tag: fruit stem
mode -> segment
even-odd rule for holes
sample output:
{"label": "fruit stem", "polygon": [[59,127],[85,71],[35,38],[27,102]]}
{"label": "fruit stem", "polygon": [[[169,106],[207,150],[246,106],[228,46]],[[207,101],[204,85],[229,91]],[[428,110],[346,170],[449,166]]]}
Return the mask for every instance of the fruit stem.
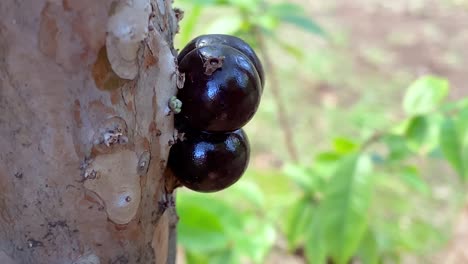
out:
{"label": "fruit stem", "polygon": [[267,49],[261,30],[257,27],[254,26],[252,29],[253,33],[256,39],[261,53],[265,63],[265,71],[269,73],[269,77],[271,81],[269,86],[270,86],[276,106],[278,119],[279,124],[284,135],[285,144],[287,149],[288,154],[295,163],[299,161],[297,149],[296,148],[294,142],[293,134],[290,126],[288,121],[289,121],[285,106],[281,99],[279,84],[279,81],[277,77],[276,70]]}

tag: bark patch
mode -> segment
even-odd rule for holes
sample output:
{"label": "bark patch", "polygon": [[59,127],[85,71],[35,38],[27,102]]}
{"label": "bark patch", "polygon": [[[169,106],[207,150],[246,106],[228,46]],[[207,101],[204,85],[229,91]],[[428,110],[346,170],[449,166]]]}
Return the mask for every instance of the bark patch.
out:
{"label": "bark patch", "polygon": [[141,197],[141,192],[139,176],[137,171],[138,165],[138,159],[134,151],[127,150],[123,150],[116,153],[101,155],[97,156],[90,165],[87,170],[96,172],[96,177],[88,179],[84,182],[84,186],[88,189],[94,192],[103,200],[108,217],[112,221],[117,224],[126,224],[130,222],[136,214],[138,209]]}
{"label": "bark patch", "polygon": [[106,47],[102,47],[99,52],[96,60],[94,63],[92,71],[93,78],[97,87],[102,90],[114,90],[118,89],[123,86],[125,80],[120,78],[114,72],[110,64],[107,55]]}

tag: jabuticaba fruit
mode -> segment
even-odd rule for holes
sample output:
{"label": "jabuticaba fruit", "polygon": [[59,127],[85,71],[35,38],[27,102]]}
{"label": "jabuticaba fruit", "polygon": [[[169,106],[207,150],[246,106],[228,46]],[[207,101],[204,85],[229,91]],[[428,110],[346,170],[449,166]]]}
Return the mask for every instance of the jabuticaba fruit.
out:
{"label": "jabuticaba fruit", "polygon": [[243,40],[237,37],[231,35],[219,34],[205,34],[195,38],[191,41],[179,52],[178,59],[179,62],[189,53],[193,50],[200,47],[207,46],[226,45],[238,50],[248,57],[254,65],[256,69],[260,79],[262,90],[265,82],[265,76],[263,66],[261,62],[255,52],[250,45]]}
{"label": "jabuticaba fruit", "polygon": [[227,188],[239,180],[248,166],[250,155],[250,148],[248,138],[244,131],[241,129],[233,132],[223,133],[214,133],[198,132],[192,131],[185,134],[185,140],[178,142],[171,147],[168,163],[169,167],[182,185],[194,191],[201,192],[216,192]]}
{"label": "jabuticaba fruit", "polygon": [[252,118],[257,110],[261,96],[261,84],[258,73],[250,59],[240,51],[227,45],[208,45],[193,49],[184,56],[179,63],[179,71],[185,73],[185,80],[184,87],[178,91],[177,98],[182,101],[182,109],[178,117],[183,119],[193,128],[201,131],[212,132],[230,132],[241,128]]}
{"label": "jabuticaba fruit", "polygon": [[177,60],[179,72],[185,74],[185,81],[182,89],[178,90],[177,98],[182,102],[181,112],[175,116],[175,126],[179,132],[185,133],[184,140],[178,140],[176,144],[172,146],[169,155],[168,166],[181,184],[192,190],[200,192],[216,192],[227,188],[239,180],[248,166],[250,155],[250,148],[248,138],[242,128],[253,116],[257,110],[263,90],[264,82],[264,71],[260,61],[251,47],[241,39],[233,36],[217,34],[199,36],[193,40],[180,52]]}

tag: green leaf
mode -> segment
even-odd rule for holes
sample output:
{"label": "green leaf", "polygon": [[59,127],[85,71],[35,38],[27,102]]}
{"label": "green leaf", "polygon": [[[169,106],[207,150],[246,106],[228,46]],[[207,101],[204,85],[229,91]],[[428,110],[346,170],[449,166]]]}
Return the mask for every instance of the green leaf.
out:
{"label": "green leaf", "polygon": [[388,153],[387,158],[388,159],[392,161],[399,161],[404,159],[411,155],[411,151],[408,147],[406,143],[406,138],[402,136],[393,134],[389,134],[384,137],[384,142],[385,142],[388,149]]}
{"label": "green leaf", "polygon": [[322,152],[315,156],[313,166],[313,170],[316,172],[325,179],[327,179],[331,176],[339,162],[342,157],[343,156],[335,152]]}
{"label": "green leaf", "polygon": [[213,212],[203,205],[191,201],[185,200],[182,202],[179,201],[177,207],[180,220],[178,224],[178,242],[188,250],[196,252],[204,252],[222,249],[228,246],[228,238],[225,234],[221,219]]}
{"label": "green leaf", "polygon": [[249,205],[249,204],[259,210],[265,206],[265,197],[263,192],[261,188],[253,181],[243,178],[237,182],[228,189],[225,192],[223,196],[225,200],[231,202],[231,204],[238,204],[238,200],[243,200],[245,204]]}
{"label": "green leaf", "polygon": [[305,251],[305,255],[307,259],[308,263],[318,264],[322,264],[326,263],[327,256],[328,250],[327,245],[324,240],[324,231],[322,228],[323,224],[321,219],[318,214],[313,220],[310,225],[307,234],[307,238],[304,249]]}
{"label": "green leaf", "polygon": [[[239,260],[240,256],[238,255],[236,250],[228,249],[225,250],[221,252],[210,256],[209,260],[209,264],[236,264],[240,262]],[[199,263],[195,263],[193,264],[197,264]]]}
{"label": "green leaf", "polygon": [[459,135],[461,142],[465,148],[468,146],[468,107],[461,109],[458,114],[454,117],[454,122],[456,123],[457,131]]}
{"label": "green leaf", "polygon": [[333,147],[336,152],[340,154],[347,154],[352,152],[358,148],[358,146],[356,143],[349,139],[341,137],[340,137],[333,139]]}
{"label": "green leaf", "polygon": [[291,208],[287,220],[287,224],[285,232],[288,243],[289,249],[292,250],[296,249],[301,244],[305,241],[307,231],[309,228],[309,226],[312,222],[312,217],[314,206],[310,200],[305,197],[303,197],[295,203]]}
{"label": "green leaf", "polygon": [[326,34],[324,30],[314,21],[306,16],[296,15],[288,15],[280,17],[281,21],[294,25],[299,28],[309,33],[321,36],[325,36]]}
{"label": "green leaf", "polygon": [[314,21],[308,17],[304,10],[301,6],[285,2],[284,3],[272,4],[266,12],[272,16],[279,18],[282,21],[296,26],[301,29],[313,34],[324,36],[326,35],[325,31]]}
{"label": "green leaf", "polygon": [[190,250],[204,252],[225,249],[233,238],[232,234],[236,234],[242,231],[243,215],[230,206],[225,202],[214,195],[194,193],[195,192],[179,192],[177,200],[177,210],[180,220],[178,226],[178,240],[183,246]]}
{"label": "green leaf", "polygon": [[211,264],[210,261],[209,257],[205,254],[195,251],[186,250],[186,255],[185,253],[186,258],[185,260],[187,264]]}
{"label": "green leaf", "polygon": [[454,122],[451,118],[447,117],[443,123],[441,129],[440,138],[439,140],[442,151],[444,155],[447,160],[455,170],[461,177],[461,178],[466,179],[467,173],[464,163],[463,158],[463,144]]}
{"label": "green leaf", "polygon": [[315,157],[315,161],[321,163],[334,163],[338,162],[341,158],[342,156],[339,154],[335,152],[321,152]]}
{"label": "green leaf", "polygon": [[410,115],[418,115],[427,114],[437,109],[446,97],[448,95],[449,85],[448,81],[434,76],[426,76],[418,79],[410,85],[407,91],[403,101],[403,107],[406,113]]}
{"label": "green leaf", "polygon": [[439,148],[440,144],[440,136],[442,124],[445,120],[445,117],[440,113],[438,112],[427,117],[428,127],[427,132],[427,136],[424,144],[426,153],[433,151]]}
{"label": "green leaf", "polygon": [[439,229],[433,223],[426,220],[422,220],[415,218],[409,220],[404,226],[396,225],[394,231],[396,247],[400,248],[405,251],[422,252],[429,250],[434,247],[443,245],[444,237],[445,235],[445,240],[448,236],[445,228]]}
{"label": "green leaf", "polygon": [[361,242],[358,255],[360,259],[362,264],[379,264],[379,250],[377,242],[375,235],[373,231],[369,229],[366,233]]}
{"label": "green leaf", "polygon": [[423,194],[427,195],[431,192],[430,191],[428,184],[421,178],[419,171],[416,166],[407,166],[403,167],[402,172],[399,174],[401,179],[410,187]]}
{"label": "green leaf", "polygon": [[235,251],[239,252],[239,255],[249,257],[255,263],[264,263],[264,259],[269,251],[273,246],[276,240],[276,231],[274,227],[272,222],[269,222],[256,216],[252,216],[244,220],[244,232],[238,232],[236,239],[236,244],[234,245]]}
{"label": "green leaf", "polygon": [[419,150],[424,143],[424,142],[427,137],[427,133],[429,126],[427,118],[424,116],[415,116],[411,118],[411,119],[406,131],[406,135],[405,135],[408,141],[408,145],[413,149],[415,150]]}
{"label": "green leaf", "polygon": [[281,3],[278,3],[270,5],[266,12],[272,15],[279,17],[290,15],[299,14],[297,13],[303,14],[304,12],[303,8],[296,4],[285,2]]}
{"label": "green leaf", "polygon": [[447,112],[455,111],[465,109],[463,108],[468,108],[468,98],[463,98],[456,101],[448,102],[443,105],[441,109],[442,111]]}
{"label": "green leaf", "polygon": [[[290,190],[295,190],[294,183],[281,171],[277,169],[253,169],[247,170],[247,171],[243,178],[247,178],[254,179],[256,183],[260,186],[262,191],[265,195],[265,202],[263,208],[259,208],[263,213],[268,214],[275,214],[279,206],[290,203],[290,199],[296,199],[296,197],[300,196],[300,191],[293,192]],[[222,191],[220,193],[221,197],[224,196]],[[239,204],[239,199],[236,203]]]}
{"label": "green leaf", "polygon": [[[239,263],[239,258],[248,258],[254,261],[254,263],[261,263],[273,245],[276,240],[276,232],[274,226],[263,218],[257,215],[258,211],[254,213],[242,212],[234,204],[233,206],[226,202],[216,194],[203,194],[183,191],[178,194],[177,207],[180,219],[178,226],[178,236],[180,244],[187,250],[191,252],[201,252],[209,256],[209,263]],[[237,203],[243,199],[244,197],[238,197]],[[248,184],[244,186],[255,186]],[[255,190],[255,187],[250,189]]]}
{"label": "green leaf", "polygon": [[326,248],[332,250],[328,253],[333,257],[337,264],[345,264],[355,254],[360,242],[366,231],[367,227],[367,218],[372,192],[372,163],[369,156],[362,154],[353,154],[343,159],[328,185],[324,199],[321,204],[319,212],[326,243]]}
{"label": "green leaf", "polygon": [[[270,32],[275,31],[279,23],[279,22],[278,18],[272,16],[267,14],[263,14],[265,15],[256,16],[252,18],[252,24],[257,25],[264,31],[266,31]],[[263,34],[266,35],[268,34]]]}

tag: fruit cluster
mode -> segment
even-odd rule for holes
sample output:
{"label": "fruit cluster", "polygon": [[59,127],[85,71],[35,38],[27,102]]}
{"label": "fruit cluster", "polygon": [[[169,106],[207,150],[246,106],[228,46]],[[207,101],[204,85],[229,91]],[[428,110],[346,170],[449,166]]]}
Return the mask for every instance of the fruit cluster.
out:
{"label": "fruit cluster", "polygon": [[181,183],[186,187],[192,190],[202,192],[213,192],[222,190],[237,182],[244,172],[249,162],[250,152],[250,146],[247,136],[242,128],[253,116],[257,110],[263,90],[264,82],[264,72],[261,62],[251,47],[240,38],[228,35],[216,34],[198,36],[185,46],[178,56],[179,71],[185,74],[185,81],[183,89],[179,90],[177,97],[182,103],[181,112],[175,116],[175,125],[179,132],[185,133],[184,139],[177,142],[170,150],[168,165]]}

